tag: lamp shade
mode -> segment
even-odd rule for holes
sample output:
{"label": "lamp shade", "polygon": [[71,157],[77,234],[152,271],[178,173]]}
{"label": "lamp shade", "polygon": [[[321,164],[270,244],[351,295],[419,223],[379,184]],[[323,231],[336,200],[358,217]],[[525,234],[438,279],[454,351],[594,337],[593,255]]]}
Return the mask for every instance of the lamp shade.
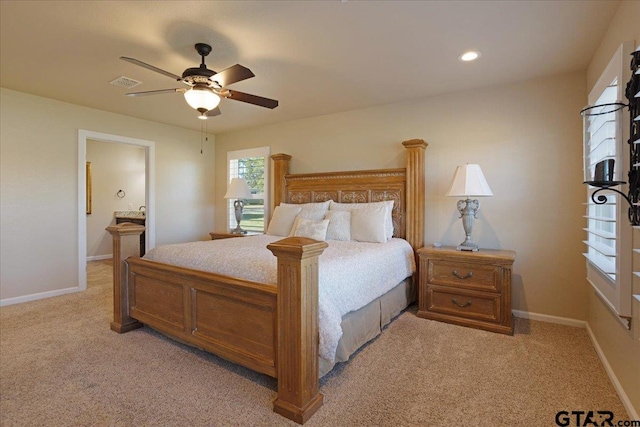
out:
{"label": "lamp shade", "polygon": [[226,193],[224,197],[226,199],[253,199],[250,189],[246,181],[242,178],[232,178]]}
{"label": "lamp shade", "polygon": [[199,86],[197,85],[186,91],[184,94],[185,99],[191,107],[199,111],[202,109],[209,111],[217,107],[220,101],[220,97],[216,94],[207,86]]}
{"label": "lamp shade", "polygon": [[463,166],[457,166],[450,189],[447,194],[447,196],[474,196],[478,197],[485,196],[492,196],[493,194],[485,178],[479,165],[475,164],[467,164]]}

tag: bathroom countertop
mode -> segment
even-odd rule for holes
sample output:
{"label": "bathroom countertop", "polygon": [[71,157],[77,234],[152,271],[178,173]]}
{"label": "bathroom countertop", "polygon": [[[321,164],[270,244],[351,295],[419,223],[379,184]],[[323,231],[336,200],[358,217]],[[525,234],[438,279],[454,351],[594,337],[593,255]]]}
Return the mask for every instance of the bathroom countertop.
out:
{"label": "bathroom countertop", "polygon": [[115,211],[114,214],[115,218],[121,218],[142,219],[146,219],[146,215],[145,211]]}

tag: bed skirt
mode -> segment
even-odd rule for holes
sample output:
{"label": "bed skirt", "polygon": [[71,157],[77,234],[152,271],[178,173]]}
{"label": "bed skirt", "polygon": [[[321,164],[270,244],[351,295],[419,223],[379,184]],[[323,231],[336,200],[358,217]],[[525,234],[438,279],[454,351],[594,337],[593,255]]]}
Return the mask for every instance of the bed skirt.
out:
{"label": "bed skirt", "polygon": [[332,370],[336,363],[347,361],[353,353],[369,341],[378,336],[384,327],[390,323],[392,319],[402,312],[405,308],[415,300],[415,286],[411,277],[409,277],[380,297],[363,307],[344,316],[341,323],[343,334],[338,343],[334,362],[319,357],[319,377],[322,377]]}

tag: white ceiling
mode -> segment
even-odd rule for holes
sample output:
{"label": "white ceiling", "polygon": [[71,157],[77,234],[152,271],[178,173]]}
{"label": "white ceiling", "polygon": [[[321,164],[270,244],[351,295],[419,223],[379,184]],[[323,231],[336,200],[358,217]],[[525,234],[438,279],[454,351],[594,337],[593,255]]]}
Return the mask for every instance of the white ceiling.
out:
{"label": "white ceiling", "polygon": [[[507,82],[585,69],[621,2],[612,1],[247,1],[0,1],[0,83],[2,87],[139,118],[200,130],[201,121],[178,93],[133,98],[124,96],[127,90],[108,83],[121,75],[144,82],[132,90],[137,91],[182,87],[169,78],[120,60],[120,56],[130,56],[176,74],[201,62],[193,46],[197,41],[213,45],[206,65],[217,71],[238,63],[250,68],[257,77],[229,86],[233,89],[279,100],[280,104],[274,111],[232,100],[221,101],[222,115],[207,120],[207,132],[214,133],[334,113]],[[473,63],[461,63],[456,56],[469,49],[482,51],[482,57]]]}

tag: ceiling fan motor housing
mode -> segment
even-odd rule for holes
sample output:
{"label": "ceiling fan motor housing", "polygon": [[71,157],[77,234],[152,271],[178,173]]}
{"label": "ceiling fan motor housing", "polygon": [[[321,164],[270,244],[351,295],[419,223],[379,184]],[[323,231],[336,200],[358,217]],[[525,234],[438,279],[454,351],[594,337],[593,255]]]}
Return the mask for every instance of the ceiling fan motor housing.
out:
{"label": "ceiling fan motor housing", "polygon": [[192,85],[200,83],[205,83],[211,87],[212,82],[208,79],[217,73],[207,68],[205,62],[205,58],[212,50],[210,45],[203,43],[195,43],[195,49],[202,58],[202,62],[199,67],[194,67],[186,69],[182,74],[182,78],[187,84]]}
{"label": "ceiling fan motor housing", "polygon": [[188,84],[193,85],[197,83],[204,83],[209,84],[211,83],[210,78],[217,73],[215,72],[205,67],[206,68],[195,67],[197,68],[189,68],[184,71],[182,75],[182,79]]}

